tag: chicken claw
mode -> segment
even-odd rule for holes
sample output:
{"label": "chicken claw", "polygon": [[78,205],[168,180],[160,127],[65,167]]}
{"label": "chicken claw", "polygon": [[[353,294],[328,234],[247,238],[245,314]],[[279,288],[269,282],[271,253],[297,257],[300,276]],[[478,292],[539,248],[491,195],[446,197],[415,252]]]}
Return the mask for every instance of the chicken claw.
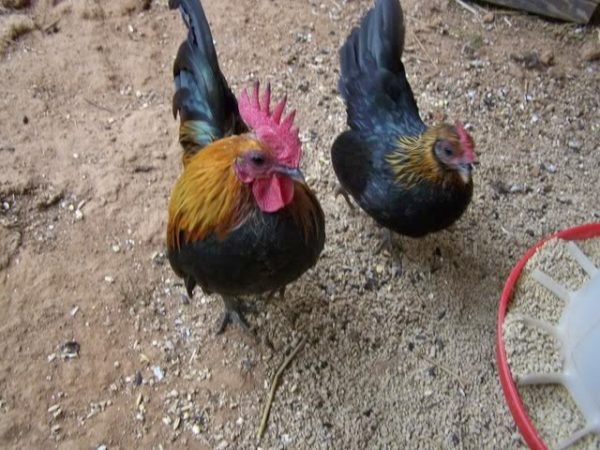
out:
{"label": "chicken claw", "polygon": [[254,313],[256,312],[255,308],[244,304],[234,297],[225,297],[224,295],[223,300],[225,306],[225,310],[222,317],[216,334],[218,335],[225,332],[229,324],[237,323],[244,331],[250,331],[250,326],[244,315],[246,313]]}
{"label": "chicken claw", "polygon": [[336,198],[340,195],[342,195],[350,208],[354,210],[355,207],[351,201],[348,192],[340,185],[342,184],[337,184],[334,191],[334,194]]}
{"label": "chicken claw", "polygon": [[266,302],[269,303],[271,302],[277,292],[279,293],[279,301],[283,301],[285,297],[285,294],[286,286],[283,286],[277,290],[277,289],[270,292],[267,297]]}

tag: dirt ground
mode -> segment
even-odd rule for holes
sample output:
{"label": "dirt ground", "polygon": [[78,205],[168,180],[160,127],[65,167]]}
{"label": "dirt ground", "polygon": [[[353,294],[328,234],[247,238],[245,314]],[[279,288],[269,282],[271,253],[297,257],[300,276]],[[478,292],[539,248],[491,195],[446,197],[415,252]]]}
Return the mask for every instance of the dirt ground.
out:
{"label": "dirt ground", "polygon": [[594,60],[600,44],[599,29],[555,22],[494,9],[475,15],[449,0],[403,0],[408,29],[405,63],[422,112],[427,121],[463,119],[471,128],[481,163],[475,174],[475,194],[469,210],[454,228],[419,240],[397,239],[403,257],[374,253],[383,233],[367,216],[333,195],[335,181],[328,154],[335,135],[345,128],[345,112],[336,90],[338,47],[372,0],[204,0],[224,71],[236,93],[255,79],[272,82],[276,96],[288,92],[291,106],[297,108],[305,154],[302,165],[326,212],[328,241],[318,265],[290,287],[285,302],[275,302],[251,317],[257,339],[233,326],[222,336],[215,335],[221,300],[198,293],[189,305],[181,301],[184,289],[164,258],[164,233],[168,195],[181,167],[176,124],[171,114],[172,62],[186,31],[179,15],[160,1],[39,0],[23,10],[0,9],[0,32],[5,52],[0,62],[0,385],[0,448],[86,449],[256,448],[256,431],[273,374],[299,337],[306,336],[307,344],[284,374],[261,448],[518,448],[524,446],[505,404],[495,369],[494,346],[496,309],[503,282],[519,255],[539,238],[567,226],[600,220],[600,137],[600,62]]}

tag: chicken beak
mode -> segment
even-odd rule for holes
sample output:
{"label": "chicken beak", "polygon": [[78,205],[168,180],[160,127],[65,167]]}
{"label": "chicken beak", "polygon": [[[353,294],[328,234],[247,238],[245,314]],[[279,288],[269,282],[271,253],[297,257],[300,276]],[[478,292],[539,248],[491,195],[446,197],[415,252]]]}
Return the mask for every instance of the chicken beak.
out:
{"label": "chicken beak", "polygon": [[466,173],[471,173],[471,172],[474,168],[474,164],[472,163],[464,163],[460,165],[460,170]]}
{"label": "chicken beak", "polygon": [[299,168],[293,168],[281,165],[274,166],[274,171],[280,174],[288,177],[295,181],[296,181],[304,185],[307,185],[303,174]]}
{"label": "chicken beak", "polygon": [[470,160],[463,160],[459,165],[459,170],[464,173],[467,174],[471,173],[475,168],[475,167],[479,165],[479,161],[477,159],[474,159]]}

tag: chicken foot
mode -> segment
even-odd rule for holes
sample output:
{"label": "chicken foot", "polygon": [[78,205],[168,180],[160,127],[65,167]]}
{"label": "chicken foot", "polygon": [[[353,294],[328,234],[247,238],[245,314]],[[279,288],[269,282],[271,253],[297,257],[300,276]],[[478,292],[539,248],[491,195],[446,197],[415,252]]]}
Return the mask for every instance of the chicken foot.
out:
{"label": "chicken foot", "polygon": [[279,293],[279,300],[283,302],[285,295],[286,286],[280,287],[282,288],[272,290],[268,295],[266,301],[266,303],[270,303],[274,297],[277,292]]}
{"label": "chicken foot", "polygon": [[390,230],[386,228],[383,228],[382,237],[380,241],[377,245],[374,251],[375,254],[379,254],[381,252],[386,249],[398,265],[400,275],[403,271],[403,267],[402,260],[403,252],[402,245],[396,242],[394,237],[394,233]]}
{"label": "chicken foot", "polygon": [[353,203],[351,202],[350,197],[348,193],[341,185],[342,184],[337,184],[334,191],[334,194],[336,198],[340,195],[342,195],[350,208],[353,210],[355,207]]}
{"label": "chicken foot", "polygon": [[257,311],[253,307],[243,304],[240,300],[235,297],[229,296],[224,296],[222,297],[225,308],[222,318],[220,319],[220,323],[216,334],[222,334],[227,328],[229,324],[236,323],[245,331],[250,331],[250,326],[245,317],[245,313],[253,313]]}

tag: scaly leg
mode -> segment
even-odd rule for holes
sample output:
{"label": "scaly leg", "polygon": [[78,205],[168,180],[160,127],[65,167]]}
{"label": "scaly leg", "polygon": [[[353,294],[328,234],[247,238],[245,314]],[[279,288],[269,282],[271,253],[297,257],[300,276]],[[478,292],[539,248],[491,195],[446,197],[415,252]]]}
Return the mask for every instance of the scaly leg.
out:
{"label": "scaly leg", "polygon": [[240,302],[237,298],[228,296],[222,296],[225,308],[217,333],[218,334],[222,334],[227,328],[230,323],[238,323],[244,330],[249,331],[250,327],[244,315],[246,313],[255,312],[254,309]]}
{"label": "scaly leg", "polygon": [[192,276],[189,275],[184,278],[184,283],[186,288],[187,296],[184,294],[181,295],[181,300],[184,305],[188,305],[192,299],[193,297],[193,292],[196,285],[196,281],[195,280]]}
{"label": "scaly leg", "polygon": [[340,195],[342,195],[350,208],[353,209],[355,208],[353,204],[351,202],[350,197],[347,191],[339,184],[337,184],[335,190],[334,189],[334,194],[336,198]]}
{"label": "scaly leg", "polygon": [[285,285],[277,290],[276,289],[270,292],[266,300],[266,303],[270,303],[274,296],[277,291],[279,294],[280,301],[283,301],[284,299],[286,287]]}
{"label": "scaly leg", "polygon": [[403,271],[403,260],[402,262],[403,250],[401,245],[397,244],[394,240],[393,232],[387,228],[383,228],[382,238],[380,242],[377,246],[374,251],[375,254],[378,254],[386,248],[398,265],[399,273],[401,275]]}
{"label": "scaly leg", "polygon": [[186,290],[190,301],[193,297],[193,291],[196,285],[196,282],[194,278],[190,275],[189,275],[184,279]]}
{"label": "scaly leg", "polygon": [[383,249],[387,249],[390,254],[394,255],[395,251],[399,250],[401,254],[402,249],[397,246],[394,240],[393,232],[387,228],[383,228],[382,238],[380,242],[375,249],[374,252],[376,254],[380,253]]}

